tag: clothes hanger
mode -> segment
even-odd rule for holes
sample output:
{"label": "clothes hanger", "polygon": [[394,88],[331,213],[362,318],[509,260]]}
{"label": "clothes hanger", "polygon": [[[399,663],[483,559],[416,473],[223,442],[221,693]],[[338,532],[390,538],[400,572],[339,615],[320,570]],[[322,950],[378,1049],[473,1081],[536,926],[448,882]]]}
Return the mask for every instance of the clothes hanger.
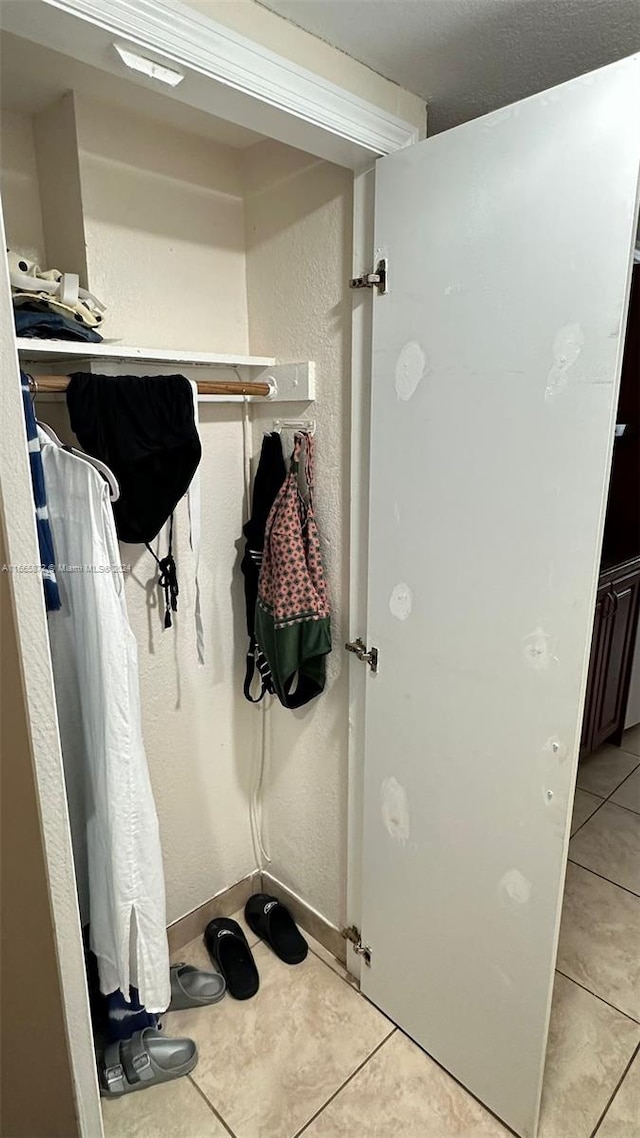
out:
{"label": "clothes hanger", "polygon": [[275,419],[272,425],[272,431],[276,433],[281,434],[283,430],[289,430],[306,433],[310,435],[314,435],[316,430],[316,423],[315,419]]}
{"label": "clothes hanger", "polygon": [[58,447],[63,448],[63,444],[51,427],[36,418],[36,425],[49,439],[53,443]]}
{"label": "clothes hanger", "polygon": [[[111,502],[116,502],[120,496],[119,484],[113,472],[100,460],[73,447],[65,446],[52,428],[36,418],[36,425],[52,443],[62,449],[66,450],[95,468],[105,479],[109,485]],[[29,375],[29,384],[32,389],[32,403],[35,411],[35,401],[37,394],[37,381]]]}
{"label": "clothes hanger", "polygon": [[37,425],[53,444],[63,449],[92,466],[104,477],[109,486],[110,492],[110,499],[112,503],[116,502],[120,497],[119,483],[110,468],[100,460],[74,447],[64,445],[53,430],[47,425],[36,419]]}

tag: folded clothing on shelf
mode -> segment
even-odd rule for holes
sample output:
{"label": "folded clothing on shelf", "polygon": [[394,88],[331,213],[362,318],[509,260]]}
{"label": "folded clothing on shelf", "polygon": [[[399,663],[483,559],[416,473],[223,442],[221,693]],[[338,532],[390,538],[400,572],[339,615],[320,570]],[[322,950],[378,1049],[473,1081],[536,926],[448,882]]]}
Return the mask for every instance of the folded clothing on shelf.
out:
{"label": "folded clothing on shelf", "polygon": [[74,341],[101,342],[103,338],[97,331],[87,326],[77,314],[72,317],[52,310],[48,300],[30,298],[19,307],[14,307],[14,318],[17,336],[39,339],[56,339]]}
{"label": "folded clothing on shelf", "polygon": [[90,328],[95,328],[102,323],[105,306],[88,290],[80,287],[78,274],[69,272],[63,273],[56,269],[42,270],[38,264],[7,249],[7,256],[14,309],[25,306],[32,307],[36,301],[39,308],[50,311]]}

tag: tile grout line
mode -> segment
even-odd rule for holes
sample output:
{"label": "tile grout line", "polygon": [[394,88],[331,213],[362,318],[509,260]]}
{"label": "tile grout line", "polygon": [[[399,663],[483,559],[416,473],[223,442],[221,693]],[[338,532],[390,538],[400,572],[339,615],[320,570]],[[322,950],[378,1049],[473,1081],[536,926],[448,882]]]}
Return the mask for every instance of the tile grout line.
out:
{"label": "tile grout line", "polygon": [[[570,841],[593,819],[606,803],[609,803],[620,788],[640,767],[638,762],[631,771],[605,796],[598,795],[593,791],[578,786],[576,781],[576,788],[593,795],[601,800],[594,810],[576,830],[570,836]],[[590,1138],[594,1138],[601,1126],[636,1057],[640,1052],[640,1042],[634,1049],[631,1056],[622,1073],[594,1128],[591,1132]],[[622,1015],[632,1023],[640,1024],[635,1018],[609,1002],[596,992],[586,986],[556,967],[556,972],[613,1010]],[[568,861],[603,880],[614,885],[633,896],[638,896],[634,892],[604,876],[568,857]],[[612,801],[611,804],[627,810],[632,813],[639,813]],[[632,753],[624,751],[625,755]]]}
{"label": "tile grout line", "polygon": [[[390,1031],[362,1062],[293,1137],[298,1138],[337,1096],[342,1090],[363,1068],[369,1060],[373,1057],[398,1029],[394,1024]],[[356,978],[351,975],[345,965],[335,957],[336,962],[344,971],[346,975],[342,975],[317,953],[312,946],[308,945],[309,951],[319,962],[360,997],[365,999]],[[215,1116],[221,1123],[231,1138],[236,1138],[236,1135],[190,1074],[189,1080]],[[264,942],[259,937],[254,944],[250,944],[251,950]]]}
{"label": "tile grout line", "polygon": [[197,1092],[204,1101],[209,1109],[223,1126],[231,1138],[236,1138],[235,1134],[225,1120],[223,1116],[219,1113],[199,1086],[192,1077],[190,1073],[187,1077]]}
{"label": "tile grout line", "polygon": [[[602,798],[598,806],[594,810],[574,832],[570,834],[569,845],[573,839],[600,810],[604,805],[606,803],[607,799]],[[576,785],[576,791],[583,789]],[[591,793],[593,792],[583,791],[585,793]],[[574,803],[575,801],[575,791],[574,793]],[[599,798],[601,796],[592,795]]]}
{"label": "tile grout line", "polygon": [[[394,1024],[391,1030],[354,1071],[337,1089],[334,1093],[312,1117],[293,1137],[296,1138],[316,1119],[329,1104],[391,1037],[398,1029]],[[359,996],[365,999],[355,977],[352,977],[342,962],[335,958],[336,962],[346,972],[345,977],[340,974],[308,944],[309,951],[315,958],[333,974]],[[231,1138],[237,1137],[226,1121],[192,1077],[188,1075],[189,1080],[214,1115],[221,1123]],[[266,943],[259,937],[254,944],[250,944],[251,951],[260,944]]]}
{"label": "tile grout line", "polygon": [[601,1126],[615,1098],[622,1086],[636,1057],[640,1054],[640,1042],[636,1047],[617,1084],[594,1128],[589,1137],[594,1138]]}
{"label": "tile grout line", "polygon": [[632,753],[623,751],[623,749],[619,748],[619,753],[625,754],[636,760],[636,765],[621,780],[608,794],[600,794],[596,791],[578,785],[576,778],[576,789],[581,789],[588,793],[590,793],[607,801],[632,774],[634,774],[640,765],[640,756],[633,755]]}
{"label": "tile grout line", "polygon": [[[600,803],[584,822],[578,827],[574,833],[569,836],[571,841],[583,827],[597,814],[604,804],[608,802],[612,797],[629,778],[637,771],[640,766],[640,759],[635,767],[610,791],[608,795],[601,795],[584,787],[579,786],[577,779],[573,796],[575,801],[575,791],[580,790],[601,799]],[[631,752],[623,752],[623,753],[631,755]],[[638,756],[632,755],[631,757],[637,758]],[[624,809],[631,809],[627,807],[621,807]],[[611,803],[614,805],[620,805],[617,803]],[[637,813],[635,810],[631,812]]]}
{"label": "tile grout line", "polygon": [[[431,1054],[422,1047],[396,1024],[393,1029],[371,1053],[368,1057],[314,1115],[292,1138],[300,1138],[314,1120],[318,1118],[347,1085],[366,1065],[390,1038],[395,1032],[420,1050],[420,1052],[436,1066],[461,1089],[463,1093],[475,1101],[485,1114],[497,1121],[504,1130],[506,1134],[518,1138],[517,1134],[511,1127],[483,1102]],[[372,1007],[377,1008],[360,991],[361,996]]]}
{"label": "tile grout line", "polygon": [[568,857],[567,862],[581,868],[586,872],[590,873],[604,881],[611,884],[639,900],[640,900],[640,895],[633,890],[609,878],[587,866]]}
{"label": "tile grout line", "polygon": [[299,1138],[308,1128],[324,1111],[337,1097],[342,1091],[362,1070],[366,1065],[381,1049],[398,1029],[394,1026],[392,1029],[358,1066],[327,1100],[301,1128],[295,1133],[294,1138]]}
{"label": "tile grout line", "polygon": [[[610,804],[611,805],[624,810],[637,816],[640,816],[640,811],[628,806],[618,802],[611,801]],[[609,800],[606,801],[609,802]]]}
{"label": "tile grout line", "polygon": [[632,771],[630,771],[606,798],[606,802],[612,795],[616,793],[619,788],[637,771],[640,766],[640,756],[635,756],[628,752],[623,752],[623,753],[631,755],[631,757],[637,758],[638,761]]}
{"label": "tile grout line", "polygon": [[[636,815],[640,815],[640,811],[635,810],[633,807],[628,807],[621,803],[613,801],[611,795],[610,798],[606,799],[604,804],[608,804],[620,809]],[[616,793],[624,785],[624,781],[622,784],[612,793]],[[637,772],[633,771],[632,774]]]}
{"label": "tile grout line", "polygon": [[619,754],[623,754],[636,761],[636,766],[640,764],[640,755],[628,750],[624,747],[622,745],[618,746],[614,743],[610,743],[605,740],[596,750],[597,751],[605,747],[613,747]]}
{"label": "tile grout line", "polygon": [[318,960],[340,979],[352,990],[358,994],[362,995],[361,989],[356,977],[349,973],[345,962],[344,964],[336,957],[333,958],[339,966],[347,975],[342,975],[316,952],[310,944],[308,949],[317,960]]}
{"label": "tile grout line", "polygon": [[[599,811],[605,804],[608,804],[631,813],[638,815],[640,812],[619,802],[613,801],[613,797],[638,769],[636,767],[611,793],[608,797],[602,799],[599,806],[596,807],[593,812],[581,825],[578,829],[580,829],[590,821]],[[593,792],[586,791],[582,788],[576,786],[576,790],[580,789],[584,793],[592,794],[593,797],[601,798],[603,796],[597,795]],[[576,829],[575,833],[579,832]]]}
{"label": "tile grout line", "polygon": [[631,1015],[609,1001],[573,977],[564,972],[558,967],[555,968],[556,973],[562,976],[607,1006],[633,1023],[640,1027],[640,1021]]}

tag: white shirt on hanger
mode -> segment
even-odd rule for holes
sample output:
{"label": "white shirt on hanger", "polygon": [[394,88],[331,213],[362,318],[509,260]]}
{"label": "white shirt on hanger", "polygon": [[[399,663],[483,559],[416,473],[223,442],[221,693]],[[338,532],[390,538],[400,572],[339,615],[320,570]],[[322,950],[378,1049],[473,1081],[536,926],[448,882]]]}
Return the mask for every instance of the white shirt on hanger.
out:
{"label": "white shirt on hanger", "polygon": [[91,464],[58,447],[41,432],[43,466],[62,606],[48,616],[57,704],[71,818],[82,920],[90,922],[90,945],[98,960],[101,990],[105,995],[119,988],[128,1000],[130,984],[138,988],[141,1001],[149,1012],[165,1011],[171,1000],[163,867],[158,824],[142,736],[137,645],[128,621],[120,556],[108,486]]}

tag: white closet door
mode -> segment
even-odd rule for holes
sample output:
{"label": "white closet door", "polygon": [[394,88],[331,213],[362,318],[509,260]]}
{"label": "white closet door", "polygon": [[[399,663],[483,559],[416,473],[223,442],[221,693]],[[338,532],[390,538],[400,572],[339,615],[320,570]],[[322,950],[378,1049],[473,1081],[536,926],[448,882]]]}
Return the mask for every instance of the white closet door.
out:
{"label": "white closet door", "polygon": [[640,151],[640,57],[633,57],[382,159],[377,166],[375,226],[376,252],[389,255],[390,293],[374,296],[373,379],[368,643],[380,649],[379,673],[367,681],[362,935],[373,951],[371,967],[362,969],[363,992],[521,1136],[536,1133],[600,545],[609,469],[637,204]]}

